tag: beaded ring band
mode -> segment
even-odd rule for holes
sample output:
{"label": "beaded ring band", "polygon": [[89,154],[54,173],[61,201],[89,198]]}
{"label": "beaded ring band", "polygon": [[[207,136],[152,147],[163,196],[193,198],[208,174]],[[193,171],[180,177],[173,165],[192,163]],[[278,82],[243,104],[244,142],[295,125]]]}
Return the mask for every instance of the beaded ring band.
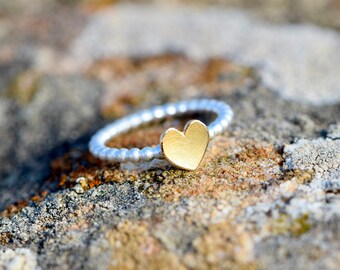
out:
{"label": "beaded ring band", "polygon": [[[90,152],[95,156],[101,159],[116,162],[134,162],[149,161],[156,158],[160,159],[164,158],[177,167],[188,170],[195,170],[199,165],[204,156],[209,140],[225,131],[233,116],[233,112],[229,105],[221,101],[209,99],[200,99],[198,100],[182,101],[175,103],[171,103],[155,107],[132,114],[108,125],[96,133],[91,139],[89,145]],[[170,128],[161,134],[160,145],[153,147],[145,147],[141,149],[135,148],[130,149],[122,148],[111,148],[106,146],[106,142],[110,139],[114,137],[151,122],[171,116],[181,115],[192,112],[210,112],[214,113],[218,116],[212,123],[207,126],[199,120],[191,120],[186,124],[183,133],[174,128]]]}

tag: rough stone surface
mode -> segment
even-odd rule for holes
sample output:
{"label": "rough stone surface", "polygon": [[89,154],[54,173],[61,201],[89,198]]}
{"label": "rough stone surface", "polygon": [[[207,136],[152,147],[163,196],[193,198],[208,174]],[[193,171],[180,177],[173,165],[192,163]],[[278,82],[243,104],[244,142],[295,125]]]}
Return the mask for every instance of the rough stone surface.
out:
{"label": "rough stone surface", "polygon": [[[25,12],[25,1],[9,3],[0,0],[0,74],[0,111],[0,256],[0,269],[281,269],[338,269],[340,254],[340,185],[339,126],[340,106],[338,82],[339,66],[339,35],[336,31],[305,24],[285,24],[294,21],[318,21],[314,15],[324,8],[312,1],[308,6],[300,1],[294,1],[295,13],[288,12],[287,2],[258,1],[259,8],[280,9],[275,20],[285,23],[278,25],[252,18],[245,13],[218,8],[173,6],[116,5],[108,8],[112,1],[47,1],[36,0]],[[215,98],[230,103],[236,115],[227,132],[211,141],[200,168],[193,172],[178,170],[166,162],[143,163],[138,165],[110,163],[96,159],[89,153],[87,144],[91,134],[104,124],[129,113],[157,104],[199,97]],[[168,127],[182,128],[188,119],[196,118],[209,123],[213,116],[198,114],[172,119],[136,130],[108,141],[109,146],[130,148],[158,144],[160,134]],[[221,4],[254,7],[249,1],[231,1]]]}
{"label": "rough stone surface", "polygon": [[4,270],[9,269],[14,270],[18,269],[23,270],[37,270],[41,269],[37,264],[36,254],[35,254],[31,251],[28,249],[19,249],[21,248],[14,250],[8,249],[4,251],[0,252],[0,269]]}
{"label": "rough stone surface", "polygon": [[[2,124],[1,135],[7,140],[1,140],[0,145],[0,155],[2,162],[0,169],[0,173],[6,179],[0,182],[0,204],[1,208],[10,202],[26,199],[32,195],[32,187],[38,188],[40,184],[37,180],[47,176],[50,158],[46,153],[66,142],[72,142],[91,131],[98,123],[97,119],[99,114],[98,104],[100,103],[100,94],[102,89],[100,84],[81,77],[57,77],[49,76],[42,79],[32,100],[26,106],[15,106],[15,101],[7,99],[1,101],[3,104],[1,111],[4,115],[1,119]],[[22,168],[15,165],[22,164]],[[15,190],[17,195],[13,196]]]}
{"label": "rough stone surface", "polygon": [[328,132],[327,137],[334,140],[339,140],[340,138],[340,123],[336,124],[334,124],[330,126]]}
{"label": "rough stone surface", "polygon": [[301,140],[294,144],[285,147],[286,159],[285,157],[287,168],[293,170],[293,169],[308,170],[313,170],[316,178],[329,179],[335,179],[340,178],[340,140],[320,139],[310,141],[308,140]]}

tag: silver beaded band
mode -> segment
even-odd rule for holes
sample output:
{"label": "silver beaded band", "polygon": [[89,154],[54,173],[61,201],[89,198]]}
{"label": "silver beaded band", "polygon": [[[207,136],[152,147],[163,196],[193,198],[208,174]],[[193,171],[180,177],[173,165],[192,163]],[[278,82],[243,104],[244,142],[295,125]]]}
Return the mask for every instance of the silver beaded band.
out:
{"label": "silver beaded band", "polygon": [[106,126],[95,134],[91,139],[89,145],[89,149],[92,154],[100,159],[118,162],[132,162],[149,161],[155,158],[164,158],[160,144],[154,147],[145,147],[141,149],[135,148],[130,149],[122,148],[110,148],[105,145],[108,140],[114,137],[148,123],[170,116],[179,115],[192,112],[211,112],[217,114],[217,118],[208,126],[209,136],[210,140],[216,136],[224,132],[233,117],[233,112],[229,105],[221,101],[209,99],[200,99],[198,100],[182,101],[175,103],[171,103],[155,107],[132,114]]}

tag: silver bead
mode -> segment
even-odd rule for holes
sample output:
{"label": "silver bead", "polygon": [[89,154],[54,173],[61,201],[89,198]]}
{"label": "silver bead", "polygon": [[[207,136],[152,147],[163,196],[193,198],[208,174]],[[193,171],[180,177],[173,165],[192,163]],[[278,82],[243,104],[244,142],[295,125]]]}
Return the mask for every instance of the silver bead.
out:
{"label": "silver bead", "polygon": [[116,161],[119,153],[119,149],[115,148],[109,148],[107,147],[108,150],[107,151],[105,155],[106,155],[106,160],[110,161],[114,161],[112,162]]}
{"label": "silver bead", "polygon": [[142,123],[142,119],[139,117],[141,116],[135,115],[130,119],[130,126],[132,127],[136,127],[138,126]]}
{"label": "silver bead", "polygon": [[209,111],[209,105],[208,100],[204,99],[200,101],[199,106],[200,107],[202,111]]}
{"label": "silver bead", "polygon": [[98,151],[96,152],[96,156],[101,159],[107,160],[107,153],[111,151],[111,149],[107,147],[103,147]]}
{"label": "silver bead", "polygon": [[191,111],[196,111],[198,106],[197,106],[198,104],[196,100],[194,100],[190,101],[187,105],[187,111],[193,112]]}
{"label": "silver bead", "polygon": [[214,130],[210,129],[209,130],[209,138],[210,140],[214,138],[215,136]]}
{"label": "silver bead", "polygon": [[162,150],[160,145],[158,145],[152,148],[150,149],[152,149],[154,158],[163,158],[163,155]]}
{"label": "silver bead", "polygon": [[146,123],[152,120],[153,118],[153,116],[151,112],[149,111],[144,111],[140,116],[142,120]]}
{"label": "silver bead", "polygon": [[128,149],[124,148],[120,148],[122,149],[118,149],[117,154],[117,156],[116,161],[119,162],[123,162],[127,161],[127,157]]}
{"label": "silver bead", "polygon": [[165,112],[161,106],[157,106],[159,107],[155,107],[152,111],[153,116],[157,119],[160,119],[164,117],[165,116]]}
{"label": "silver bead", "polygon": [[166,106],[165,109],[164,108],[166,114],[170,116],[177,114],[176,113],[176,109],[175,105],[171,104],[170,104]]}
{"label": "silver bead", "polygon": [[221,134],[223,131],[223,127],[219,122],[215,122],[214,126],[212,128],[214,132],[214,136]]}
{"label": "silver bead", "polygon": [[153,151],[151,147],[145,147],[141,150],[140,155],[141,160],[146,161],[148,161],[152,159],[153,157]]}
{"label": "silver bead", "polygon": [[133,148],[128,151],[126,159],[129,161],[134,162],[139,162],[140,160],[140,152],[141,150],[137,148]]}
{"label": "silver bead", "polygon": [[187,107],[185,103],[184,102],[180,102],[175,105],[177,113],[185,113],[187,111]]}
{"label": "silver bead", "polygon": [[228,126],[229,122],[230,121],[226,118],[222,118],[224,119],[221,119],[220,124],[224,127],[222,128],[226,128]]}

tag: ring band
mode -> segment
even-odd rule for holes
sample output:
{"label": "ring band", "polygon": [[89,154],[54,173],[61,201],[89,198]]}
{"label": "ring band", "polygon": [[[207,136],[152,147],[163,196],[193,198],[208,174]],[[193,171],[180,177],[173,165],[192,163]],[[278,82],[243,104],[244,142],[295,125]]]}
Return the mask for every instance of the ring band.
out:
{"label": "ring band", "polygon": [[[163,134],[161,137],[161,144],[154,147],[145,147],[141,149],[137,148],[128,149],[124,148],[111,148],[106,146],[107,141],[114,137],[146,124],[171,116],[176,116],[192,112],[210,112],[214,113],[218,116],[212,123],[207,126],[207,141],[224,132],[229,124],[233,116],[233,112],[229,105],[221,101],[210,99],[200,99],[198,100],[181,101],[176,103],[171,103],[155,107],[132,114],[114,122],[106,126],[95,134],[91,139],[89,145],[89,149],[92,154],[98,158],[105,160],[116,162],[134,162],[149,161],[156,158],[161,159],[167,157],[162,146],[162,142]],[[192,141],[196,140],[194,134]],[[179,165],[178,167],[190,169]],[[204,124],[197,120],[195,121],[198,122],[205,126]],[[175,144],[177,140],[172,140]],[[175,164],[169,160],[171,163]]]}

